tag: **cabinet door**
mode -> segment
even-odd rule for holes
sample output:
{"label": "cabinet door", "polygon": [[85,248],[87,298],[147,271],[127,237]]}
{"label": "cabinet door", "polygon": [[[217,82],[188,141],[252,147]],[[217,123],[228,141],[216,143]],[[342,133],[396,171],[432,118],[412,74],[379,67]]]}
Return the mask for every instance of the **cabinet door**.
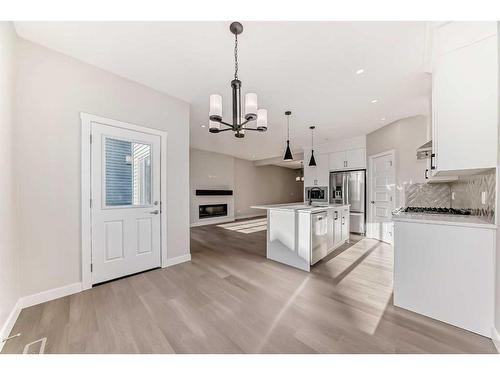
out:
{"label": "cabinet door", "polygon": [[315,168],[316,168],[316,177],[318,185],[319,186],[324,186],[328,187],[329,183],[329,155],[327,154],[320,154],[316,156],[315,157],[317,165]]}
{"label": "cabinet door", "polygon": [[308,187],[317,185],[317,168],[315,167],[309,167],[308,165],[311,154],[311,151],[305,152],[304,153],[304,187]]}
{"label": "cabinet door", "polygon": [[366,164],[365,153],[365,149],[362,148],[358,149],[350,150],[346,151],[346,168],[349,169],[361,169],[365,168]]}
{"label": "cabinet door", "polygon": [[333,216],[334,224],[334,234],[333,239],[334,245],[336,245],[342,241],[342,214],[340,210],[336,209],[335,208]]}
{"label": "cabinet door", "polygon": [[336,153],[331,153],[329,156],[329,169],[332,171],[338,170],[342,170],[346,168],[346,153],[344,152],[334,152]]}
{"label": "cabinet door", "polygon": [[497,130],[498,80],[497,37],[493,36],[470,45],[450,52],[438,57],[435,63],[433,79],[433,131],[435,138],[436,168],[438,172],[470,169],[493,168],[497,163]]}
{"label": "cabinet door", "polygon": [[341,211],[342,215],[342,219],[341,224],[342,225],[341,230],[341,241],[343,241],[347,239],[349,234],[349,210],[347,209],[342,209]]}

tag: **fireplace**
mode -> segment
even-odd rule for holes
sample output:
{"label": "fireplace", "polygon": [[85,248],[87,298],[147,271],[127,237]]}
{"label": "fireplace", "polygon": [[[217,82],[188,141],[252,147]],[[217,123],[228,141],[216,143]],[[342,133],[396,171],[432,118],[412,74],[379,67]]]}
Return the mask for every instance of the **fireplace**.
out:
{"label": "fireplace", "polygon": [[217,217],[223,216],[227,216],[227,204],[210,204],[208,205],[200,205],[199,208],[199,218],[201,219]]}

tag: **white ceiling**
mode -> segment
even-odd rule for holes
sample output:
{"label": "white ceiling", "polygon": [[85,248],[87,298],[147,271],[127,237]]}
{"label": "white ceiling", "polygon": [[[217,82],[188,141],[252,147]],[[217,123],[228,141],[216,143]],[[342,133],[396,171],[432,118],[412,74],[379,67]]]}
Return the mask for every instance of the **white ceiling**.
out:
{"label": "white ceiling", "polygon": [[[427,112],[430,93],[430,80],[423,69],[426,22],[244,22],[244,32],[239,38],[239,73],[243,92],[257,92],[259,100],[259,107],[268,109],[269,129],[267,133],[247,132],[245,139],[237,139],[229,132],[213,135],[200,126],[208,124],[208,98],[211,93],[222,93],[224,100],[224,117],[228,120],[230,116],[230,82],[233,76],[233,36],[229,31],[229,22],[16,22],[16,29],[19,36],[185,100],[191,104],[191,147],[230,154],[242,158],[255,160],[282,155],[286,132],[284,110],[292,110],[291,133],[292,151],[297,152],[304,146],[310,145],[309,124],[317,125],[315,143],[324,143],[330,140],[365,134],[397,119]],[[364,68],[364,73],[357,76],[356,71]],[[378,99],[378,103],[372,104],[371,99]]]}

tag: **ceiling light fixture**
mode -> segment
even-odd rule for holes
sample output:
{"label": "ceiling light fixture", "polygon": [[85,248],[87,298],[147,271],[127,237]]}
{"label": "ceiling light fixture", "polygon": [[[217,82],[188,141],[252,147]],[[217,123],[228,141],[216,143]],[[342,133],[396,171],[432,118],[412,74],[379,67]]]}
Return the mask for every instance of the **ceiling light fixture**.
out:
{"label": "ceiling light fixture", "polygon": [[294,160],[290,149],[289,142],[290,144],[290,133],[289,129],[290,123],[290,116],[292,112],[290,111],[286,111],[285,113],[287,120],[287,138],[286,145],[287,143],[286,149],[283,160],[288,161]]}
{"label": "ceiling light fixture", "polygon": [[358,69],[356,72],[357,75],[363,74],[364,73],[364,69]]}
{"label": "ceiling light fixture", "polygon": [[[235,66],[234,78],[231,82],[232,92],[232,125],[223,121],[222,112],[222,96],[217,94],[210,95],[209,130],[212,134],[230,130],[234,131],[237,138],[243,138],[246,130],[258,131],[263,132],[267,130],[267,109],[258,109],[257,102],[257,94],[248,92],[245,96],[245,114],[242,120],[241,95],[241,82],[238,78],[238,35],[243,32],[243,27],[241,23],[237,22],[233,22],[230,26],[230,30],[235,36],[234,56]],[[246,123],[257,120],[257,128],[246,127]],[[228,127],[221,130],[221,124]]]}
{"label": "ceiling light fixture", "polygon": [[311,129],[311,155],[310,160],[308,165],[311,166],[316,166],[316,162],[314,156],[314,152],[313,145],[314,147],[313,138],[313,134],[315,127],[316,126],[310,126],[309,129]]}
{"label": "ceiling light fixture", "polygon": [[378,103],[378,99],[372,99],[371,102],[373,104]]}
{"label": "ceiling light fixture", "polygon": [[300,175],[296,176],[296,182],[303,182],[304,180],[303,165],[303,161],[300,161],[301,165],[300,169],[299,174]]}

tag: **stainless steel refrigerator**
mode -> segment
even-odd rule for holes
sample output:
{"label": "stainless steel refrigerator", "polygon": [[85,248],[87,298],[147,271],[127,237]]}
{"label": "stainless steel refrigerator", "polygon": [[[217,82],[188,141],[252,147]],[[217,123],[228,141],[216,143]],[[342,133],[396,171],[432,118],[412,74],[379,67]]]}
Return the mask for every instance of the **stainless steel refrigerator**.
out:
{"label": "stainless steel refrigerator", "polygon": [[350,231],[354,233],[365,234],[365,215],[366,209],[365,204],[366,200],[365,192],[366,194],[366,170],[357,170],[356,171],[338,172],[330,172],[330,195],[329,199],[330,203],[350,204]]}

